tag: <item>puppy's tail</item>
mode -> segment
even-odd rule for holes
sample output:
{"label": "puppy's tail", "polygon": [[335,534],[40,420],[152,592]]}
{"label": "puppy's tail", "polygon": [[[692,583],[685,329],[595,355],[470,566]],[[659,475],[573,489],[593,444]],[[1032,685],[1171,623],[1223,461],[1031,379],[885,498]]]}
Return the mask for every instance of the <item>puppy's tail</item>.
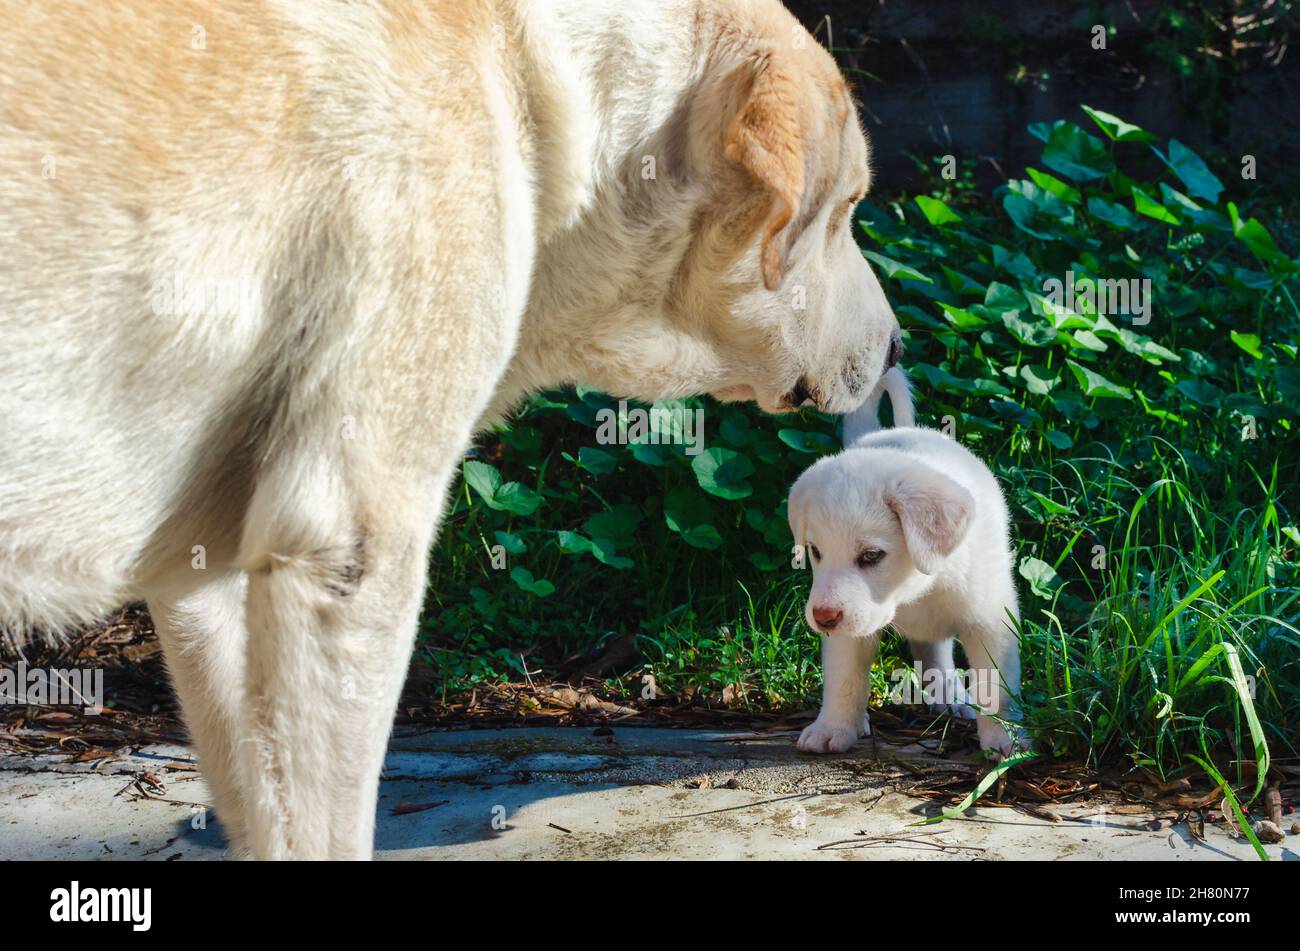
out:
{"label": "puppy's tail", "polygon": [[843,445],[849,446],[865,435],[880,429],[878,413],[881,398],[884,393],[888,393],[893,411],[895,428],[915,426],[915,416],[910,383],[900,367],[895,366],[885,373],[876,387],[861,406],[844,417],[843,426]]}

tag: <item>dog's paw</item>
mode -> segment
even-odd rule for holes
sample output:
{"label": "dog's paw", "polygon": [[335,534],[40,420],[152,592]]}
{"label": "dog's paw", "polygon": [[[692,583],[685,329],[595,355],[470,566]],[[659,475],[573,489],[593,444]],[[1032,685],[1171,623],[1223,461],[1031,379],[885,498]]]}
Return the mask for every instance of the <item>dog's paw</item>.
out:
{"label": "dog's paw", "polygon": [[[818,718],[815,722],[803,730],[797,742],[797,746],[801,751],[820,754],[846,752],[854,746],[862,732],[856,724],[849,724],[827,721]],[[864,717],[863,725],[869,734],[869,727]]]}
{"label": "dog's paw", "polygon": [[930,712],[937,714],[946,713],[955,718],[964,719],[977,719],[977,710],[965,703],[932,703],[927,705]]}
{"label": "dog's paw", "polygon": [[977,731],[981,749],[990,754],[995,753],[1003,757],[1008,757],[1017,752],[1023,752],[1031,749],[1032,743],[1027,732],[1023,728],[1016,726],[1010,733],[1002,723],[991,717],[981,715],[977,718]]}

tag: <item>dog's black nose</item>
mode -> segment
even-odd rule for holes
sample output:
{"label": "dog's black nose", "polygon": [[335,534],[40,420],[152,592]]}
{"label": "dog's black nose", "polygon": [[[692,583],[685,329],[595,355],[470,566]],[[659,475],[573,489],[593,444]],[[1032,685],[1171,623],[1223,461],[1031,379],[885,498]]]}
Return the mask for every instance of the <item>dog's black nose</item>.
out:
{"label": "dog's black nose", "polygon": [[900,330],[896,328],[891,336],[885,360],[885,369],[886,371],[898,364],[903,356],[904,348],[902,336]]}

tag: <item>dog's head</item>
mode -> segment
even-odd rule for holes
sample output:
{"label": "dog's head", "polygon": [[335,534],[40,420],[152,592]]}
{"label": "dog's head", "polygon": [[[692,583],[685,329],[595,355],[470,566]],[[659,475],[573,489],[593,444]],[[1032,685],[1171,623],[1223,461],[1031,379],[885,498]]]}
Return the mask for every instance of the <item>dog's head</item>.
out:
{"label": "dog's head", "polygon": [[521,377],[552,384],[561,375],[617,395],[650,400],[708,393],[724,401],[756,401],[766,412],[787,412],[808,401],[831,413],[852,411],[902,353],[898,325],[879,283],[854,240],[852,214],[870,184],[868,147],[848,88],[829,54],[778,3],[745,1],[702,10],[694,57],[673,101],[614,100],[605,119],[644,127],[609,178],[592,186],[588,206],[544,245],[532,294],[534,338],[520,346]]}
{"label": "dog's head", "polygon": [[720,337],[720,355],[727,372],[724,384],[711,391],[721,399],[755,399],[766,412],[786,412],[809,400],[828,412],[850,412],[902,354],[898,325],[878,281],[854,240],[853,213],[869,188],[868,145],[849,92],[830,56],[810,37],[800,44],[778,35],[770,44],[750,38],[755,46],[722,84],[723,103],[716,114],[726,118],[712,133],[719,134],[726,163],[722,231],[741,235],[740,254],[723,276],[713,306],[727,332]]}
{"label": "dog's head", "polygon": [[809,625],[820,633],[864,637],[873,634],[892,622],[898,605],[916,599],[928,589],[945,561],[965,539],[976,503],[969,492],[950,478],[895,451],[884,449],[851,449],[813,464],[793,485],[787,506],[795,543],[802,546],[813,570],[813,583],[805,613]]}

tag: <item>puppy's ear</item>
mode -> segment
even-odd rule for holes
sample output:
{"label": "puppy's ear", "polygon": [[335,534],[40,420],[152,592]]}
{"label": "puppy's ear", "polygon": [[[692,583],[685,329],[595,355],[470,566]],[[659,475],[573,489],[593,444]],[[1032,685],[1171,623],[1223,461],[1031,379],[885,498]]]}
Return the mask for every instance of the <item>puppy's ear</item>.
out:
{"label": "puppy's ear", "polygon": [[800,91],[795,77],[779,68],[768,53],[750,67],[746,67],[748,86],[742,90],[740,109],[726,129],[724,151],[727,158],[743,167],[768,194],[771,204],[763,226],[760,262],[765,286],[772,291],[779,289],[786,266],[786,256],[795,236],[781,234],[798,212],[805,188],[805,138],[799,110]]}
{"label": "puppy's ear", "polygon": [[974,510],[974,499],[966,489],[938,472],[920,471],[896,482],[884,495],[885,502],[899,519],[913,562],[923,574],[932,575],[939,569],[941,562],[955,550],[966,536]]}

